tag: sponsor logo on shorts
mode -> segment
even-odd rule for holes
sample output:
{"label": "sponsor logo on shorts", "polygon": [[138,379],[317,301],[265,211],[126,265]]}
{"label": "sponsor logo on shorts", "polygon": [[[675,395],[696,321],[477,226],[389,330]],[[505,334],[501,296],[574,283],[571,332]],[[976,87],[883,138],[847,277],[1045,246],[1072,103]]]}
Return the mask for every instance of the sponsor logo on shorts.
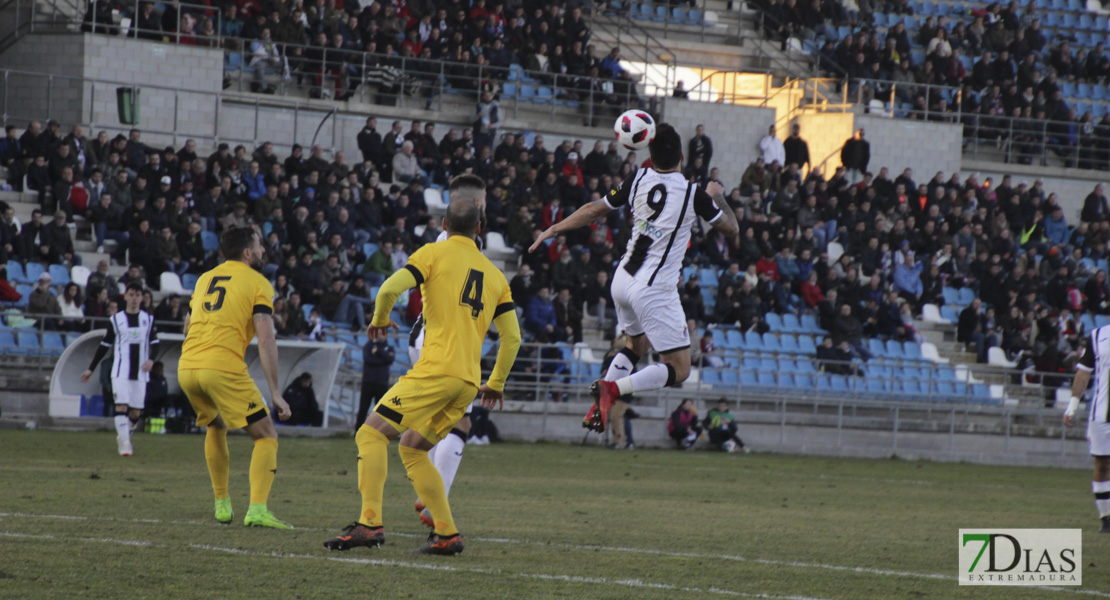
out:
{"label": "sponsor logo on shorts", "polygon": [[390,399],[389,398],[388,402],[399,408],[402,406],[402,402],[400,398],[398,397],[394,397]]}
{"label": "sponsor logo on shorts", "polygon": [[248,405],[248,410],[253,410],[257,408],[258,407],[257,403],[252,401]]}

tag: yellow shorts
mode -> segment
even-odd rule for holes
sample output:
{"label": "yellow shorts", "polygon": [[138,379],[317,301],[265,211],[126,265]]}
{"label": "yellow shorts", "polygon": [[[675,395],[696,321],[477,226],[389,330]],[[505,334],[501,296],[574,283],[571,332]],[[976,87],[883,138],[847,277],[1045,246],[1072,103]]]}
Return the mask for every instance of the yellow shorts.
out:
{"label": "yellow shorts", "polygon": [[434,444],[443,439],[464,415],[467,408],[477,395],[477,387],[458,378],[443,376],[424,378],[413,378],[404,375],[379,401],[373,411],[400,430],[412,429]]}
{"label": "yellow shorts", "polygon": [[179,369],[178,380],[181,388],[189,400],[197,415],[196,425],[205,426],[221,415],[228,429],[239,429],[264,418],[269,414],[258,387],[247,373],[231,373],[209,369]]}

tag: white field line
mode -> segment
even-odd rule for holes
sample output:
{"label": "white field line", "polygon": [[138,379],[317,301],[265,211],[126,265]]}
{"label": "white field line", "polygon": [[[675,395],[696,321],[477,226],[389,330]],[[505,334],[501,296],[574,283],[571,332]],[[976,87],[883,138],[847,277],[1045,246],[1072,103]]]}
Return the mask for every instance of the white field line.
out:
{"label": "white field line", "polygon": [[[558,574],[508,571],[497,569],[477,567],[462,567],[384,559],[354,558],[273,552],[269,553],[202,544],[188,544],[187,548],[207,552],[215,552],[254,557],[275,558],[290,560],[312,560],[341,563],[396,567],[412,569],[505,576],[516,578],[569,583],[603,585],[636,589],[650,589],[768,600],[827,600],[808,596],[751,593],[713,587],[703,588],[632,579],[615,579]],[[62,540],[69,542],[143,547],[180,548],[176,545],[164,544],[141,540],[123,540],[114,538],[57,536],[46,534],[29,534],[14,532],[0,531],[0,537],[36,540]]]}
{"label": "white field line", "polygon": [[[676,558],[687,558],[756,563],[769,566],[824,570],[890,577],[956,581],[956,576],[936,573],[925,573],[832,564],[745,557],[738,555],[670,551],[646,548],[543,542],[505,538],[468,537],[467,539],[478,542],[531,546],[586,551],[600,551],[616,553],[649,555]],[[209,526],[220,528],[228,526],[208,521],[188,521],[130,518],[96,517],[69,515],[0,512],[0,519],[7,518],[54,520],[74,520],[96,522],[117,522],[191,526]],[[1100,591],[1051,586],[1029,586],[1053,591],[1089,595],[1110,598],[1110,593]],[[424,535],[391,531],[387,535],[408,538],[423,538]],[[332,532],[332,529],[298,527],[302,531]]]}

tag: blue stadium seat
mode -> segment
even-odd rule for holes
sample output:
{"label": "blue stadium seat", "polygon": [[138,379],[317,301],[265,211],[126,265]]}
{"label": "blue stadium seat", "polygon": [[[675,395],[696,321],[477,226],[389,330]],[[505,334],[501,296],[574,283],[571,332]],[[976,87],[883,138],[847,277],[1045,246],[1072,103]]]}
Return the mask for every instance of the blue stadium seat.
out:
{"label": "blue stadium seat", "polygon": [[796,371],[795,361],[789,358],[784,358],[780,357],[777,362],[776,370],[781,373],[791,373]]}
{"label": "blue stadium seat", "polygon": [[815,316],[811,314],[804,314],[801,316],[800,323],[801,327],[804,333],[823,333],[824,331],[820,326]]}
{"label": "blue stadium seat", "polygon": [[42,347],[50,351],[54,355],[60,355],[66,346],[61,334],[54,332],[45,332],[43,335]]}
{"label": "blue stadium seat", "polygon": [[1092,316],[1088,313],[1083,313],[1080,319],[1081,323],[1089,334],[1095,327],[1095,322]]}
{"label": "blue stadium seat", "polygon": [[959,300],[958,304],[963,305],[970,305],[975,298],[975,293],[971,288],[966,287],[959,289]]}
{"label": "blue stadium seat", "polygon": [[897,384],[901,395],[906,396],[920,396],[923,394],[921,386],[919,382],[915,380],[902,380],[899,384]]}
{"label": "blue stadium seat", "polygon": [[704,23],[702,13],[700,10],[691,8],[688,12],[685,24],[692,25],[701,25]]}
{"label": "blue stadium seat", "polygon": [[16,342],[12,331],[4,329],[5,330],[0,330],[0,347],[6,347],[10,348],[16,346]]}
{"label": "blue stadium seat", "polygon": [[719,329],[713,329],[711,333],[713,342],[717,346],[723,348],[728,347],[727,337],[725,332],[718,328]]}
{"label": "blue stadium seat", "polygon": [[793,376],[793,381],[794,387],[804,389],[813,389],[815,385],[814,374],[795,373]]}
{"label": "blue stadium seat", "polygon": [[904,355],[909,359],[920,361],[925,360],[922,355],[920,346],[915,341],[908,341],[903,344]]}
{"label": "blue stadium seat", "polygon": [[813,340],[813,338],[807,335],[803,335],[798,337],[799,351],[802,353],[808,355],[812,355],[816,354],[816,345]]}
{"label": "blue stadium seat", "polygon": [[16,335],[17,343],[20,353],[31,354],[37,353],[40,347],[40,343],[37,333],[30,331],[18,331]]}
{"label": "blue stadium seat", "polygon": [[683,23],[687,20],[688,16],[686,10],[681,7],[673,7],[671,14],[671,21],[677,23]]}
{"label": "blue stadium seat", "polygon": [[[1083,99],[1091,99],[1093,96],[1093,92],[1090,84],[1084,83],[1079,83],[1076,87],[1076,97]],[[1082,41],[1081,44],[1085,45]]]}
{"label": "blue stadium seat", "polygon": [[790,333],[801,333],[803,329],[797,316],[792,313],[787,313],[782,316],[783,327],[783,331]]}
{"label": "blue stadium seat", "polygon": [[698,275],[698,267],[694,266],[687,266],[682,269],[682,276],[684,280],[689,280],[692,275]]}
{"label": "blue stadium seat", "polygon": [[942,288],[942,294],[945,304],[959,304],[959,291],[951,287],[946,286]]}
{"label": "blue stadium seat", "polygon": [[58,264],[53,264],[49,266],[49,271],[52,281],[52,285],[59,286],[64,286],[70,283],[70,277],[69,270],[64,265]]}
{"label": "blue stadium seat", "polygon": [[376,252],[377,252],[379,248],[377,244],[368,242],[363,244],[362,249],[363,254],[368,258]]}
{"label": "blue stadium seat", "polygon": [[776,352],[781,350],[781,346],[779,338],[774,332],[769,332],[763,336],[763,342],[764,348],[768,351]]}
{"label": "blue stadium seat", "polygon": [[218,249],[219,239],[215,233],[210,231],[202,231],[201,236],[203,249],[207,252],[213,252]]}
{"label": "blue stadium seat", "polygon": [[726,335],[727,343],[724,347],[737,349],[745,347],[745,343],[743,335],[739,330],[733,329],[728,330]]}
{"label": "blue stadium seat", "polygon": [[532,101],[536,94],[535,87],[530,85],[520,85],[520,99],[527,101]]}
{"label": "blue stadium seat", "polygon": [[778,362],[775,358],[765,357],[758,359],[758,366],[757,371],[763,372],[763,371],[772,373],[777,371],[779,367]]}
{"label": "blue stadium seat", "polygon": [[507,79],[509,82],[513,82],[521,80],[523,73],[523,69],[522,65],[513,63],[509,67],[509,71]]}
{"label": "blue stadium seat", "polygon": [[29,304],[29,297],[33,290],[32,286],[25,284],[20,284],[16,286],[16,291],[22,296],[20,300],[15,303],[15,306],[20,308],[25,307]]}
{"label": "blue stadium seat", "polygon": [[878,339],[872,338],[868,340],[868,349],[875,357],[884,358],[888,358],[887,351],[882,341]]}
{"label": "blue stadium seat", "polygon": [[748,350],[761,350],[765,348],[763,341],[759,333],[752,329],[744,334],[745,345]]}
{"label": "blue stadium seat", "polygon": [[659,5],[655,7],[655,11],[651,19],[652,21],[657,22],[663,22],[667,20],[668,14],[668,10],[667,6],[663,5]]}
{"label": "blue stadium seat", "polygon": [[869,396],[881,397],[888,395],[890,391],[886,380],[867,378],[865,381],[865,390]]}
{"label": "blue stadium seat", "polygon": [[642,3],[634,6],[630,14],[631,14],[632,18],[639,20],[650,20],[654,13],[650,5],[646,3]]}
{"label": "blue stadium seat", "polygon": [[800,358],[794,362],[794,372],[812,374],[816,373],[816,368],[812,360]]}
{"label": "blue stadium seat", "polygon": [[28,262],[25,268],[25,283],[32,284],[36,283],[40,275],[47,271],[42,264],[34,262]]}
{"label": "blue stadium seat", "polygon": [[721,375],[721,383],[727,387],[736,387],[739,383],[739,374],[734,370],[728,369],[726,370],[722,370]]}
{"label": "blue stadium seat", "polygon": [[901,343],[893,339],[886,342],[886,351],[888,356],[893,358],[900,359],[904,358],[905,356]]}
{"label": "blue stadium seat", "polygon": [[242,66],[242,53],[236,52],[229,52],[225,57],[224,66],[224,70],[229,71],[238,71]]}
{"label": "blue stadium seat", "polygon": [[551,88],[542,86],[537,88],[537,95],[532,101],[539,104],[548,104],[552,102],[554,95]]}
{"label": "blue stadium seat", "polygon": [[1076,29],[1078,26],[1078,18],[1074,13],[1068,12],[1063,15],[1062,25],[1066,28],[1071,29]]}
{"label": "blue stadium seat", "polygon": [[792,335],[782,335],[780,339],[782,351],[790,353],[801,353],[801,351],[797,339]]}
{"label": "blue stadium seat", "polygon": [[718,287],[718,280],[716,272],[712,269],[708,268],[704,268],[699,271],[699,287]]}
{"label": "blue stadium seat", "polygon": [[765,321],[772,332],[780,331],[783,330],[783,321],[781,316],[772,312],[768,312],[765,316]]}
{"label": "blue stadium seat", "polygon": [[842,391],[849,391],[852,389],[847,377],[840,375],[829,375],[829,381],[830,385],[833,390]]}
{"label": "blue stadium seat", "polygon": [[747,372],[741,372],[740,374],[739,383],[742,388],[749,387],[755,387],[758,385],[757,378],[755,373]]}
{"label": "blue stadium seat", "polygon": [[7,277],[9,281],[17,283],[30,283],[30,281],[26,279],[26,276],[22,264],[14,260],[10,260],[7,265]]}
{"label": "blue stadium seat", "polygon": [[183,288],[187,290],[194,290],[196,286],[199,276],[195,274],[190,273],[186,273],[181,280]]}
{"label": "blue stadium seat", "polygon": [[950,321],[953,323],[958,323],[958,314],[955,309],[952,305],[945,305],[940,308],[941,317]]}
{"label": "blue stadium seat", "polygon": [[757,375],[757,385],[761,387],[770,388],[777,388],[777,384],[774,373],[761,371]]}

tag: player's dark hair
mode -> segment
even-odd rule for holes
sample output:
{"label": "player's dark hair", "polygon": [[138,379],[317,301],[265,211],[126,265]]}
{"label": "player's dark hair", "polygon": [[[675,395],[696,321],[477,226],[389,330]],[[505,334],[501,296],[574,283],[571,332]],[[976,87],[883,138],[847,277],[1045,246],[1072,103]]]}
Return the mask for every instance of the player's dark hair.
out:
{"label": "player's dark hair", "polygon": [[476,204],[472,201],[468,199],[453,200],[447,208],[445,219],[445,226],[449,233],[473,236],[480,219],[480,212]]}
{"label": "player's dark hair", "polygon": [[130,281],[126,287],[126,291],[134,290],[140,292],[138,293],[142,293],[145,291],[142,283],[138,281]]}
{"label": "player's dark hair", "polygon": [[220,238],[219,247],[221,253],[226,260],[241,260],[244,251],[251,247],[254,241],[254,229],[249,227],[235,227],[224,231]]}
{"label": "player's dark hair", "polygon": [[484,192],[486,188],[486,183],[481,177],[471,174],[463,174],[452,179],[449,189],[451,193],[464,189],[476,189]]}
{"label": "player's dark hair", "polygon": [[654,168],[667,170],[678,167],[682,159],[682,151],[681,138],[672,126],[666,123],[659,123],[657,127],[655,136],[648,146]]}

